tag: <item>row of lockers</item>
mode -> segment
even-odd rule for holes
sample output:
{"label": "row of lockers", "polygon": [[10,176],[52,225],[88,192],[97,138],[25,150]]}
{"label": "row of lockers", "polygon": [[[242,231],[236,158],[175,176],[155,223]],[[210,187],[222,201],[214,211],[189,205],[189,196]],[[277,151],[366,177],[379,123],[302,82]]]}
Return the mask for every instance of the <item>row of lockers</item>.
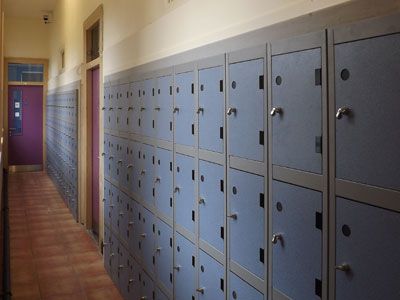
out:
{"label": "row of lockers", "polygon": [[78,177],[77,134],[77,99],[78,95],[77,90],[72,90],[68,92],[51,94],[47,96],[46,113],[46,147],[47,159],[46,163],[47,171],[50,176],[55,183],[63,198],[69,208],[75,219],[77,219],[78,205]]}

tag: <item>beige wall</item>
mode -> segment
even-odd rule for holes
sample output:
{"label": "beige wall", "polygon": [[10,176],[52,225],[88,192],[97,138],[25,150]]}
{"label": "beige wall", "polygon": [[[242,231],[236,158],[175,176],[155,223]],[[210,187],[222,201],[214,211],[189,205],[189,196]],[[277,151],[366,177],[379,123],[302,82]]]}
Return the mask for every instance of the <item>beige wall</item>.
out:
{"label": "beige wall", "polygon": [[5,57],[43,58],[49,58],[49,45],[48,41],[50,37],[49,26],[44,24],[41,19],[34,19],[10,18],[6,17],[5,20],[4,45]]}
{"label": "beige wall", "polygon": [[[50,43],[50,76],[49,89],[80,79],[80,66],[83,60],[83,40],[82,23],[99,4],[104,4],[104,75],[110,74],[177,53],[286,20],[348,1],[344,0],[217,0],[174,0],[173,4],[167,4],[167,0],[60,0],[54,12],[55,23],[51,24]],[[65,46],[66,67],[64,72],[60,73],[59,68],[60,52]]]}

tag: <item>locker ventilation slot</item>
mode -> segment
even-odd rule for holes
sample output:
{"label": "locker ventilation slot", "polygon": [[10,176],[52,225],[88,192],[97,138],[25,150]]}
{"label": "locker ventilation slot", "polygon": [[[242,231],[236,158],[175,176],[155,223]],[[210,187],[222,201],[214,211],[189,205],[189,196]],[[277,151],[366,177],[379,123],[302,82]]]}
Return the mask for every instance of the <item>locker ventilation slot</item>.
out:
{"label": "locker ventilation slot", "polygon": [[195,267],[195,258],[196,257],[192,256],[192,266]]}
{"label": "locker ventilation slot", "polygon": [[170,131],[172,131],[172,122],[169,122],[170,127],[169,125],[170,128]]}
{"label": "locker ventilation slot", "polygon": [[170,246],[172,249],[172,238],[170,238]]}
{"label": "locker ventilation slot", "polygon": [[172,94],[172,86],[170,86],[170,92],[169,92],[171,96]]}
{"label": "locker ventilation slot", "polygon": [[264,75],[260,75],[259,78],[259,89],[263,90],[264,88]]}
{"label": "locker ventilation slot", "polygon": [[155,89],[153,87],[152,92],[152,96],[155,96]]}
{"label": "locker ventilation slot", "polygon": [[191,93],[194,94],[194,85],[192,82],[191,87]]}
{"label": "locker ventilation slot", "polygon": [[322,213],[318,212],[316,212],[315,217],[315,227],[318,229],[322,230]]}
{"label": "locker ventilation slot", "polygon": [[170,275],[170,281],[172,284],[173,277],[171,272]]}
{"label": "locker ventilation slot", "polygon": [[172,198],[170,198],[170,207],[172,207]]}
{"label": "locker ventilation slot", "polygon": [[170,162],[170,171],[172,171],[172,162]]}
{"label": "locker ventilation slot", "polygon": [[264,201],[265,203],[264,198],[264,193],[260,193],[260,207],[264,208]]}
{"label": "locker ventilation slot", "polygon": [[224,228],[222,225],[220,228],[220,235],[223,240],[224,238]]}
{"label": "locker ventilation slot", "polygon": [[321,280],[317,279],[315,279],[315,295],[320,296],[318,297],[322,297],[322,284]]}
{"label": "locker ventilation slot", "polygon": [[261,248],[259,250],[259,255],[260,257],[259,258],[260,262],[264,263],[264,250],[265,249]]}
{"label": "locker ventilation slot", "polygon": [[224,192],[224,180],[220,180],[220,191],[223,192]]}
{"label": "locker ventilation slot", "polygon": [[322,83],[322,72],[321,68],[317,68],[319,69],[315,69],[315,84],[316,86],[320,86]]}
{"label": "locker ventilation slot", "polygon": [[220,127],[220,139],[223,139],[223,127]]}
{"label": "locker ventilation slot", "polygon": [[220,281],[220,288],[223,292],[224,290],[224,279],[221,278]]}
{"label": "locker ventilation slot", "polygon": [[220,92],[223,92],[223,80],[220,80],[219,85],[220,83]]}
{"label": "locker ventilation slot", "polygon": [[152,128],[155,128],[155,122],[156,121],[152,120]]}
{"label": "locker ventilation slot", "polygon": [[153,197],[155,197],[155,187],[154,189],[153,187],[152,192]]}
{"label": "locker ventilation slot", "polygon": [[191,127],[192,135],[196,134],[194,132],[194,124],[192,124]]}
{"label": "locker ventilation slot", "polygon": [[195,219],[195,211],[192,210],[192,220],[194,223]]}
{"label": "locker ventilation slot", "polygon": [[192,170],[192,179],[194,182],[195,178],[195,170]]}
{"label": "locker ventilation slot", "polygon": [[322,153],[322,136],[316,136],[315,139],[315,152],[318,153]]}
{"label": "locker ventilation slot", "polygon": [[152,260],[153,265],[155,265],[155,255],[154,257],[153,255]]}
{"label": "locker ventilation slot", "polygon": [[259,131],[259,143],[260,145],[264,145],[264,131]]}

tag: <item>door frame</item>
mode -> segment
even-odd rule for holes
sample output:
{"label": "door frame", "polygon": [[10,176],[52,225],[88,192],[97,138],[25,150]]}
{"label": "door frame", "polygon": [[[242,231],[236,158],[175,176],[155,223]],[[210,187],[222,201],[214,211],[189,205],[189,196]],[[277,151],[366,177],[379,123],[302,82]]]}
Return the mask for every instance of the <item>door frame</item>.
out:
{"label": "door frame", "polygon": [[[103,6],[99,5],[85,21],[83,25],[83,52],[82,75],[82,90],[81,94],[82,98],[80,109],[79,125],[80,137],[80,150],[79,177],[78,181],[79,189],[79,207],[80,214],[79,218],[81,222],[85,226],[87,230],[91,230],[93,221],[92,212],[92,150],[91,152],[92,142],[92,70],[98,68],[99,70],[99,134],[99,153],[102,148],[104,130],[101,125],[103,122],[103,117],[100,108],[103,102]],[[97,22],[99,25],[99,56],[91,61],[87,61],[88,46],[87,44],[90,33],[89,31]],[[103,165],[100,161],[99,166],[99,228],[98,238],[99,246],[102,244],[104,227],[103,208],[103,202],[100,201],[103,197]],[[99,155],[99,161],[101,156]]]}
{"label": "door frame", "polygon": [[[45,145],[46,135],[45,125],[46,121],[46,104],[48,85],[47,83],[48,79],[48,66],[49,62],[48,59],[22,58],[6,57],[4,60],[4,76],[3,80],[4,88],[3,108],[4,131],[4,145],[3,149],[4,153],[4,158],[3,162],[5,170],[9,168],[8,161],[8,139],[9,135],[8,112],[8,86],[42,86],[43,90],[42,109],[43,113],[42,122],[43,139],[42,140],[42,170],[46,169],[45,168],[46,160],[46,149]],[[8,81],[8,66],[10,63],[33,64],[43,64],[44,68],[43,77],[43,82],[28,82]],[[22,167],[11,171],[32,171],[37,170],[30,168]]]}

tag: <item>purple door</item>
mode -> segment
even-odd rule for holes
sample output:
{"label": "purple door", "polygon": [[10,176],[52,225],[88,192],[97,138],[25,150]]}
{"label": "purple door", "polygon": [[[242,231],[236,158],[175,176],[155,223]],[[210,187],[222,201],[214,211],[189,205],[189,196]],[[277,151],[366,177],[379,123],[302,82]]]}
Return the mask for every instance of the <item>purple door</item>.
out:
{"label": "purple door", "polygon": [[8,86],[8,125],[9,129],[8,148],[8,160],[9,166],[20,165],[43,165],[43,86]]}
{"label": "purple door", "polygon": [[99,231],[99,90],[99,68],[97,68],[92,70],[92,84],[91,88],[92,100],[92,229],[94,233],[98,235]]}

